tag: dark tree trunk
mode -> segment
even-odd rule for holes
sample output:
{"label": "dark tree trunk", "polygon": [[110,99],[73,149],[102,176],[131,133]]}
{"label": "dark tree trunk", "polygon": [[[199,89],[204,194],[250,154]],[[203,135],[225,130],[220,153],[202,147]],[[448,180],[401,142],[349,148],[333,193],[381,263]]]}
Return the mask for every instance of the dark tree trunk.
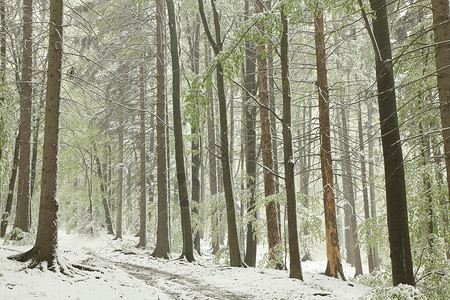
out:
{"label": "dark tree trunk", "polygon": [[[249,192],[249,197],[247,207],[247,218],[253,221],[256,221],[257,217],[255,194],[256,184],[256,135],[255,128],[257,108],[253,103],[251,96],[256,96],[257,91],[257,87],[255,75],[256,67],[255,63],[256,57],[255,44],[251,41],[246,39],[245,44],[246,59],[245,60],[244,85],[246,92],[244,100],[245,110],[245,129],[246,141],[245,148],[246,158],[247,188]],[[253,226],[254,222],[247,222],[247,230],[245,262],[249,267],[255,267],[256,263],[257,245],[256,231]],[[250,17],[249,0],[246,0],[245,5],[246,14],[245,16],[246,20]]]}
{"label": "dark tree trunk", "polygon": [[[217,84],[219,107],[219,111],[221,151],[221,159],[223,175],[223,183],[225,195],[228,231],[228,241],[230,256],[230,265],[234,267],[240,267],[242,264],[239,247],[239,243],[234,203],[230,162],[228,138],[228,130],[227,117],[226,100],[224,82],[223,68],[220,62],[216,66]],[[209,29],[203,7],[203,0],[198,0],[200,12],[204,29],[216,56],[222,51],[222,40],[220,34],[220,29],[219,16],[215,4],[215,0],[211,0],[213,11],[215,33],[216,39],[213,38]]]}
{"label": "dark tree trunk", "polygon": [[157,120],[156,124],[157,136],[156,150],[157,158],[157,169],[158,209],[157,240],[155,249],[151,256],[169,259],[170,257],[169,224],[169,209],[168,194],[167,173],[168,167],[167,162],[166,133],[165,120],[167,119],[165,87],[166,74],[165,73],[165,53],[164,49],[165,39],[165,25],[164,0],[156,0],[156,15],[157,61],[157,101],[156,105],[157,113]]}
{"label": "dark tree trunk", "polygon": [[30,151],[31,129],[31,116],[33,88],[32,84],[33,48],[32,38],[33,14],[33,0],[24,0],[23,5],[23,47],[22,70],[20,105],[20,136],[19,141],[20,145],[20,149],[18,165],[18,188],[17,197],[16,216],[14,226],[26,232],[30,231],[31,221],[30,176]]}
{"label": "dark tree trunk", "polygon": [[320,136],[321,147],[320,151],[322,178],[326,235],[327,259],[328,259],[325,274],[329,276],[338,277],[339,274],[345,281],[342,267],[340,253],[339,249],[334,192],[332,161],[331,152],[330,129],[329,106],[329,99],[327,77],[326,60],[324,34],[323,18],[322,11],[316,11],[315,18],[315,45],[316,49],[317,79],[318,88]]}
{"label": "dark tree trunk", "polygon": [[45,261],[47,268],[54,271],[67,273],[67,267],[62,259],[58,256],[58,208],[59,206],[57,198],[58,150],[59,122],[60,96],[61,85],[62,47],[63,28],[62,27],[63,5],[62,0],[50,0],[50,26],[48,60],[46,104],[44,137],[41,194],[39,219],[36,242],[33,248],[27,252],[10,257],[12,259],[25,262],[30,260],[30,264],[28,267],[32,268],[37,266],[41,267]]}
{"label": "dark tree trunk", "polygon": [[105,216],[105,222],[107,229],[107,233],[112,235],[115,233],[114,232],[111,213],[107,198],[107,189],[104,178],[103,174],[102,165],[98,156],[96,144],[94,142],[93,147],[97,169],[97,175],[100,181],[100,186],[103,208],[104,206]]}
{"label": "dark tree trunk", "polygon": [[184,157],[183,137],[181,117],[180,80],[180,67],[178,49],[178,41],[173,0],[166,0],[168,12],[170,35],[170,40],[172,64],[173,84],[173,93],[172,97],[173,101],[173,115],[175,142],[175,152],[177,176],[178,185],[182,227],[183,245],[183,251],[180,257],[184,257],[190,262],[194,261],[192,233],[190,216],[190,212],[185,170]]}
{"label": "dark tree trunk", "polygon": [[4,211],[2,215],[0,229],[0,237],[4,237],[7,229],[9,218],[11,211],[13,202],[15,185],[16,181],[17,173],[17,168],[19,153],[19,140],[20,134],[18,134],[15,141],[15,146],[14,151],[12,168],[11,175],[9,183],[8,193]]}
{"label": "dark tree trunk", "polygon": [[436,44],[435,51],[437,75],[437,82],[439,98],[443,140],[444,142],[444,157],[446,166],[448,190],[450,194],[450,66],[450,41],[450,21],[449,0],[431,0],[433,17],[434,40]]}
{"label": "dark tree trunk", "polygon": [[289,253],[290,257],[290,278],[294,278],[303,280],[298,241],[296,202],[293,150],[292,137],[291,107],[292,107],[289,64],[289,41],[288,20],[284,12],[284,4],[281,9],[282,32],[280,50],[281,57],[282,79],[283,105],[283,134],[284,156],[285,180],[287,204],[288,224]]}
{"label": "dark tree trunk", "polygon": [[375,41],[374,48],[375,54],[378,97],[379,112],[380,116],[381,136],[383,151],[385,172],[387,211],[387,218],[392,267],[392,275],[394,287],[402,282],[404,284],[415,285],[413,273],[408,222],[405,179],[402,149],[398,124],[395,89],[393,73],[392,58],[386,4],[386,0],[370,0],[372,10],[376,13],[373,23],[373,33]]}
{"label": "dark tree trunk", "polygon": [[144,62],[142,62],[139,68],[140,78],[139,76],[140,84],[140,88],[139,103],[140,107],[139,115],[140,119],[139,148],[140,152],[139,159],[140,160],[139,179],[140,194],[139,201],[139,241],[137,247],[145,248],[147,243],[147,216],[146,214],[147,210],[146,187],[146,136],[145,129],[146,131],[145,112],[145,75]]}

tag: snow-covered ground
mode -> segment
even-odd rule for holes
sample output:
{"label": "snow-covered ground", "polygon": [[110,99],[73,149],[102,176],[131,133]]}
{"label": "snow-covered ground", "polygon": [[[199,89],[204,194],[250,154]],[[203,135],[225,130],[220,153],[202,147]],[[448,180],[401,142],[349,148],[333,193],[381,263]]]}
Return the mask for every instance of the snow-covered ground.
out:
{"label": "snow-covered ground", "polygon": [[[150,251],[137,249],[130,246],[137,244],[136,238],[127,237],[122,241],[113,241],[111,236],[90,237],[65,234],[61,232],[60,241],[60,251],[69,262],[80,263],[97,268],[96,272],[86,272],[70,277],[52,272],[26,268],[24,264],[9,260],[7,256],[23,251],[28,250],[31,246],[18,246],[4,245],[0,238],[0,299],[150,299],[357,299],[371,289],[351,281],[344,281],[323,275],[326,262],[302,262],[304,282],[288,278],[288,272],[270,269],[250,268],[234,268],[224,265],[213,264],[213,256],[207,254],[196,257],[196,262],[192,263],[177,259],[167,260],[155,259],[150,256]],[[355,271],[345,265],[344,272],[347,276]]]}

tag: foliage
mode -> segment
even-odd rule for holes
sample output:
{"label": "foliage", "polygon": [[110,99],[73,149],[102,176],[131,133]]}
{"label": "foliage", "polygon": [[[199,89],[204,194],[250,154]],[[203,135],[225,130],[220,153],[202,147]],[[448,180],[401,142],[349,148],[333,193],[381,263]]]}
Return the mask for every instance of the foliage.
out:
{"label": "foliage", "polygon": [[35,236],[36,235],[31,232],[24,232],[20,229],[18,228],[14,228],[4,236],[4,244],[7,245],[11,244],[17,246],[33,245],[35,242]]}
{"label": "foliage", "polygon": [[364,300],[373,300],[378,299],[376,300],[394,299],[403,300],[401,299],[408,300],[424,300],[428,299],[420,292],[420,290],[412,286],[403,284],[398,284],[400,285],[394,287],[390,286],[391,287],[380,286],[372,290],[364,296],[359,299]]}

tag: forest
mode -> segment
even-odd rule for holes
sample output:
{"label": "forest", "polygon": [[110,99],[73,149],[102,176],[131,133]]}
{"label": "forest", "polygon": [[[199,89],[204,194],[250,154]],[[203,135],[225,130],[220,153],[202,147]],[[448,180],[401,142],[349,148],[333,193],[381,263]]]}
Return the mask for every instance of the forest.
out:
{"label": "forest", "polygon": [[95,0],[0,0],[0,298],[15,299],[324,299],[450,299],[450,0]]}

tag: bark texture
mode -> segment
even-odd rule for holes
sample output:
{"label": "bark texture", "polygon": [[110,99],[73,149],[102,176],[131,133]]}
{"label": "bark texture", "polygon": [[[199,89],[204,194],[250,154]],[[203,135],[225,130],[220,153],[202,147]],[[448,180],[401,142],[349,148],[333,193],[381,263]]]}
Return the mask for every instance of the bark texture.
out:
{"label": "bark texture", "polygon": [[337,227],[333,177],[330,134],[329,101],[329,96],[327,78],[326,60],[324,34],[323,15],[321,11],[316,11],[315,18],[315,43],[316,51],[317,79],[319,98],[319,128],[321,148],[320,152],[323,192],[325,220],[327,255],[327,265],[325,275],[336,277],[339,275],[345,280],[342,267],[339,248]]}
{"label": "bark texture", "polygon": [[280,50],[281,54],[282,80],[283,102],[283,136],[284,156],[285,178],[287,204],[288,230],[290,265],[289,269],[290,273],[289,277],[303,280],[300,257],[298,239],[297,222],[296,201],[293,152],[292,135],[291,108],[292,106],[289,67],[289,41],[288,20],[284,12],[284,4],[281,9],[282,34]]}
{"label": "bark texture", "polygon": [[402,149],[398,124],[395,89],[393,71],[389,29],[388,24],[386,4],[386,0],[370,0],[371,9],[375,12],[375,18],[373,22],[373,33],[376,45],[374,45],[376,68],[379,112],[380,116],[381,136],[385,170],[387,213],[387,218],[392,267],[392,276],[394,286],[401,284],[415,285],[412,263],[408,222],[405,179]]}

